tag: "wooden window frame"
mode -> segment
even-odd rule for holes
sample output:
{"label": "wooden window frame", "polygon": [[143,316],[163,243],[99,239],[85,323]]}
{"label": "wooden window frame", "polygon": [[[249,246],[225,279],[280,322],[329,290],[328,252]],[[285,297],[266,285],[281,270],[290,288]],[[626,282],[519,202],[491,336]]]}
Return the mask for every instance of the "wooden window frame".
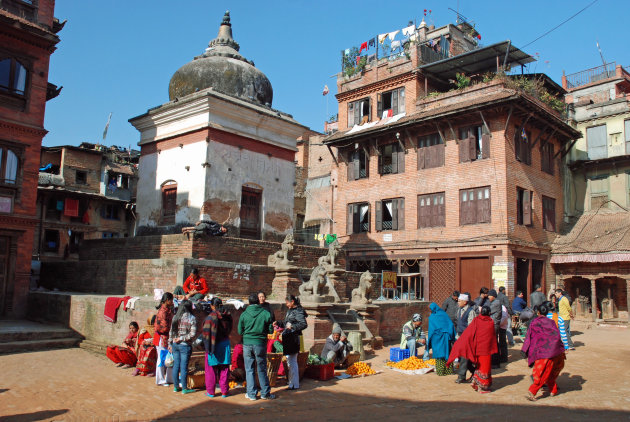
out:
{"label": "wooden window frame", "polygon": [[[360,125],[364,123],[363,120],[367,115],[367,122],[372,121],[372,101],[370,97],[365,97],[348,103],[347,123],[347,127],[350,128],[354,127],[356,125]],[[362,112],[362,104],[367,102],[368,106],[368,111],[366,115],[361,116]],[[359,111],[359,113],[356,112]]]}
{"label": "wooden window frame", "polygon": [[533,191],[517,187],[517,224],[522,226],[533,227]]}
{"label": "wooden window frame", "polygon": [[[174,181],[170,180],[163,183],[161,187],[161,198],[160,225],[171,225],[175,224],[175,220],[177,208],[177,196],[178,184]],[[175,198],[174,201],[174,205],[172,208],[172,214],[169,207],[167,214],[166,210],[165,203],[166,196],[168,191],[174,191]]]}
{"label": "wooden window frame", "polygon": [[522,133],[520,126],[515,126],[514,143],[515,159],[520,162],[527,165],[531,165],[532,159],[531,136],[530,132],[524,129],[526,137],[526,142],[523,140]]}
{"label": "wooden window frame", "polygon": [[[346,208],[347,216],[347,222],[346,231],[348,235],[363,233],[370,233],[371,217],[371,211],[369,202],[360,202],[348,204]],[[367,230],[363,230],[362,224],[360,218],[360,209],[363,205],[368,207],[367,214]]]}
{"label": "wooden window frame", "polygon": [[[88,183],[88,172],[85,170],[76,170],[75,168],[75,184],[80,185],[87,185]],[[79,174],[83,174],[85,176],[84,177],[83,181],[79,181]]]}
{"label": "wooden window frame", "polygon": [[[384,104],[383,96],[390,94],[392,95],[391,104],[392,116],[406,112],[405,97],[405,87],[398,87],[398,88],[380,93],[377,94],[377,113],[376,120],[379,120],[383,118]],[[396,99],[394,104],[394,96]],[[390,110],[389,108],[384,110]]]}
{"label": "wooden window frame", "polygon": [[476,161],[490,158],[490,141],[491,137],[490,133],[486,133],[485,127],[481,124],[472,124],[474,125],[463,126],[459,128],[459,163]]}
{"label": "wooden window frame", "polygon": [[483,224],[491,223],[492,204],[491,203],[491,186],[484,186],[480,187],[464,189],[460,189],[459,194],[459,202],[460,226],[466,225]]}
{"label": "wooden window frame", "polygon": [[[401,148],[400,144],[396,142],[392,142],[384,145],[379,146],[378,166],[378,170],[380,175],[401,174],[405,172],[405,150]],[[391,171],[384,172],[384,168],[385,148],[392,146],[391,161]]]}
{"label": "wooden window frame", "polygon": [[438,132],[418,137],[417,143],[418,147],[417,152],[417,168],[418,170],[442,167],[445,165],[445,144]]}
{"label": "wooden window frame", "polygon": [[[369,178],[369,157],[362,148],[354,151],[349,151],[347,155],[347,180],[352,181],[362,179]],[[361,164],[362,162],[365,168],[363,174],[361,171]]]}
{"label": "wooden window frame", "polygon": [[22,111],[26,110],[30,96],[30,90],[32,83],[33,64],[31,60],[23,56],[4,50],[0,50],[0,60],[11,59],[9,75],[9,84],[15,84],[16,63],[19,63],[26,71],[26,75],[24,93],[22,94],[15,92],[15,86],[10,86],[6,91],[0,88],[0,105],[10,108]]}
{"label": "wooden window frame", "polygon": [[[375,229],[377,232],[384,231],[399,231],[404,230],[405,218],[405,199],[401,197],[396,198],[389,198],[377,201],[375,204]],[[391,227],[385,228],[383,226],[383,210],[385,207],[385,203],[392,201],[392,218]]]}
{"label": "wooden window frame", "polygon": [[[418,215],[417,218],[417,229],[437,227],[445,227],[445,191],[418,195],[417,210]],[[429,201],[430,205],[423,204],[423,201]],[[438,203],[435,205],[436,199]]]}
{"label": "wooden window frame", "polygon": [[[555,207],[556,199],[542,195],[542,199],[543,229],[552,232],[556,232],[556,215]],[[550,229],[550,223],[552,226]]]}
{"label": "wooden window frame", "polygon": [[[60,247],[60,235],[59,230],[53,229],[45,229],[42,238],[43,245],[42,246],[42,250],[43,252],[52,253],[59,253]],[[56,232],[56,238],[57,236],[56,243],[57,243],[55,248],[49,247],[48,244],[47,238],[47,234],[52,232]]]}
{"label": "wooden window frame", "polygon": [[541,171],[542,171],[551,175],[554,175],[555,171],[554,154],[554,144],[549,141],[542,146],[540,150],[541,156]]}
{"label": "wooden window frame", "polygon": [[[21,195],[23,179],[24,155],[24,145],[13,143],[14,142],[0,140],[0,189],[5,196],[13,195],[13,199],[14,205],[21,202]],[[9,150],[17,157],[17,166],[15,183],[7,183],[5,178],[7,154]]]}

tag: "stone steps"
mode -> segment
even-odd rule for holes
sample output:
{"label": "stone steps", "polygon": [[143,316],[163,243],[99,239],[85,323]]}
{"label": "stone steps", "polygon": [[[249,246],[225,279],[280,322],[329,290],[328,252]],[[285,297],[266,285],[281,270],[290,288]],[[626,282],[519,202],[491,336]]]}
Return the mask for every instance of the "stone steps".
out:
{"label": "stone steps", "polygon": [[58,328],[54,328],[50,330],[40,331],[41,330],[16,331],[0,332],[0,343],[15,342],[27,341],[46,340],[69,338],[76,336],[75,332],[69,329],[60,327]]}
{"label": "stone steps", "polygon": [[48,350],[51,349],[72,348],[77,346],[80,341],[79,337],[72,337],[68,338],[59,338],[35,340],[13,341],[0,343],[0,354],[7,354],[27,352]]}

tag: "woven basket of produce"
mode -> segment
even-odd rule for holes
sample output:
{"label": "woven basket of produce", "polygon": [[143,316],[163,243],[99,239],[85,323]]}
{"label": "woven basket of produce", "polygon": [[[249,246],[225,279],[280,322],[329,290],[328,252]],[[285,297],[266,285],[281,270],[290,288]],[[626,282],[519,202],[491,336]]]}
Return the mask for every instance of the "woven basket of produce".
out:
{"label": "woven basket of produce", "polygon": [[388,362],[387,367],[401,373],[412,375],[418,375],[425,374],[434,370],[435,368],[435,359],[432,359],[425,361],[419,358],[412,356],[412,357],[396,362]]}

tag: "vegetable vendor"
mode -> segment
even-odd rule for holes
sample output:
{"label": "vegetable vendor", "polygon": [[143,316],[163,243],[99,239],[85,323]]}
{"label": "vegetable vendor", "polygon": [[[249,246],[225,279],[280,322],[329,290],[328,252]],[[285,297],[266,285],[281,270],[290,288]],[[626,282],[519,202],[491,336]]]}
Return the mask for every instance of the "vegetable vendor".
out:
{"label": "vegetable vendor", "polygon": [[416,356],[416,349],[423,344],[425,348],[422,360],[429,360],[429,351],[426,345],[426,335],[422,328],[422,316],[417,313],[413,315],[411,320],[404,324],[401,336],[400,349],[410,349],[410,356]]}
{"label": "vegetable vendor", "polygon": [[347,360],[348,355],[353,349],[352,343],[348,342],[346,335],[342,335],[342,329],[336,324],[331,335],[327,337],[324,347],[320,356],[328,362],[333,362],[338,367],[345,365]]}

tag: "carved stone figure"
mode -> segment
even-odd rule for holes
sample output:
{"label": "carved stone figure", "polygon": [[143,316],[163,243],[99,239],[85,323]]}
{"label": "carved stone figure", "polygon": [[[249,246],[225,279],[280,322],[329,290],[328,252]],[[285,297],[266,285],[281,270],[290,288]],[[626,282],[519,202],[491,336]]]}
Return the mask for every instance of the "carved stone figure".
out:
{"label": "carved stone figure", "polygon": [[317,265],[312,271],[309,281],[306,282],[300,285],[299,292],[301,297],[305,296],[312,297],[323,296],[323,290],[326,285],[326,271],[324,267]]}
{"label": "carved stone figure", "polygon": [[336,240],[328,246],[328,254],[319,258],[318,263],[319,265],[324,267],[329,271],[334,268],[337,268],[338,264],[337,259],[340,254],[342,254],[341,246],[337,240]]}
{"label": "carved stone figure", "polygon": [[281,245],[281,249],[273,254],[268,256],[268,266],[273,267],[277,270],[285,270],[289,267],[292,267],[293,262],[291,259],[291,255],[293,251],[294,247],[294,240],[293,235],[289,233],[285,238]]}
{"label": "carved stone figure", "polygon": [[359,286],[355,289],[352,290],[352,303],[365,304],[371,303],[370,297],[372,292],[372,282],[374,278],[369,271],[365,271],[360,277]]}

